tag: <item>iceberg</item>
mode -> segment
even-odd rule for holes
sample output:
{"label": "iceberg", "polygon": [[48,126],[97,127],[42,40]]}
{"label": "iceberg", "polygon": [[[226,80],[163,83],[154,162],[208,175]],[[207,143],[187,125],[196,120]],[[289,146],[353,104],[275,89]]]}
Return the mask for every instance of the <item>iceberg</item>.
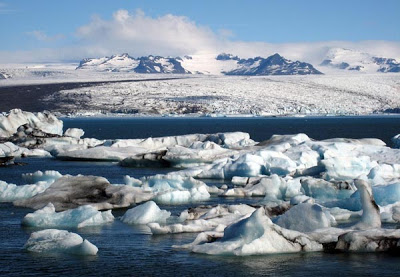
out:
{"label": "iceberg", "polygon": [[207,206],[203,206],[192,208],[181,213],[180,218],[184,222],[180,223],[165,224],[153,223],[147,224],[153,234],[184,233],[202,232],[211,230],[221,232],[229,225],[245,217],[247,217],[256,209],[247,205],[242,204],[238,205],[218,205],[213,207]]}
{"label": "iceberg", "polygon": [[79,139],[84,135],[84,130],[77,128],[71,128],[67,129],[64,133],[64,136]]}
{"label": "iceberg", "polygon": [[214,242],[197,245],[193,246],[191,250],[196,253],[202,253],[216,255],[233,255],[240,256],[275,253],[287,253],[305,251],[321,251],[323,248],[322,244],[315,242],[306,235],[299,232],[285,229],[273,224],[271,220],[266,216],[264,208],[259,208],[251,214],[251,216],[229,226],[224,230],[224,234],[222,238]]}
{"label": "iceberg", "polygon": [[41,171],[37,171],[33,173],[27,173],[22,175],[22,177],[26,183],[30,184],[34,184],[38,182],[43,182],[52,183],[56,180],[62,177],[62,174],[57,171],[52,170],[48,170],[43,172]]}
{"label": "iceberg", "polygon": [[114,186],[110,184],[106,178],[95,176],[63,176],[54,182],[47,190],[28,199],[14,201],[14,205],[36,209],[42,208],[49,203],[53,203],[56,211],[62,211],[76,208],[83,205],[91,205],[100,210],[106,210],[116,208],[128,207],[133,204],[144,202],[154,197],[153,193],[144,191],[140,188],[128,186]]}
{"label": "iceberg", "polygon": [[131,209],[130,209],[121,217],[121,221],[128,224],[145,224],[157,222],[158,223],[166,223],[166,220],[171,216],[170,212],[160,209],[154,201],[149,201],[145,203]]}
{"label": "iceberg", "polygon": [[179,175],[169,174],[165,175],[158,175],[142,178],[142,189],[145,191],[150,191],[156,195],[154,199],[156,202],[164,204],[179,204],[186,203],[194,201],[201,201],[209,199],[210,195],[208,191],[209,187],[203,182],[190,177],[183,177]]}
{"label": "iceberg", "polygon": [[338,237],[338,241],[335,249],[339,251],[350,252],[375,252],[394,251],[398,252],[400,249],[400,230],[396,229],[368,229],[370,230],[354,231],[346,232]]}
{"label": "iceberg", "polygon": [[331,226],[336,224],[336,220],[328,211],[318,204],[301,203],[291,208],[286,212],[275,220],[274,219],[274,223],[282,227],[287,229],[294,230],[305,233],[313,231],[318,229],[331,227]]}
{"label": "iceberg", "polygon": [[24,217],[21,224],[29,227],[48,228],[79,228],[89,226],[95,226],[100,225],[114,221],[114,216],[112,215],[111,210],[101,212],[89,205],[81,206],[75,209],[68,210],[61,212],[57,213],[53,204],[49,203],[48,205],[43,208],[38,210],[33,213],[29,213]]}
{"label": "iceberg", "polygon": [[63,122],[55,117],[54,115],[47,111],[34,114],[30,112],[23,111],[19,109],[12,109],[8,114],[4,115],[0,115],[0,138],[6,138],[10,137],[17,132],[18,127],[26,124],[32,128],[34,128],[49,134],[62,135],[63,127]]}
{"label": "iceberg", "polygon": [[1,181],[0,182],[0,202],[12,202],[18,200],[28,199],[33,197],[38,194],[41,193],[47,189],[51,184],[52,183],[46,182],[39,182],[35,184],[29,185],[24,185],[18,186],[14,184],[9,184],[5,182]]}
{"label": "iceberg", "polygon": [[355,228],[363,230],[373,228],[380,228],[381,226],[380,210],[374,199],[371,186],[368,182],[360,179],[355,180],[355,185],[358,189],[362,205],[363,211],[360,222],[355,225]]}
{"label": "iceberg", "polygon": [[23,247],[29,252],[44,253],[64,253],[68,254],[84,256],[89,255],[96,255],[98,251],[98,248],[87,240],[83,238],[77,234],[63,230],[52,229],[48,229],[36,232],[33,232],[28,240]]}
{"label": "iceberg", "polygon": [[371,160],[369,156],[350,157],[342,156],[338,156],[322,160],[321,163],[325,168],[325,172],[323,174],[323,178],[329,181],[330,180],[343,181],[356,179],[361,176],[368,175],[372,168],[376,167],[378,165],[377,162]]}

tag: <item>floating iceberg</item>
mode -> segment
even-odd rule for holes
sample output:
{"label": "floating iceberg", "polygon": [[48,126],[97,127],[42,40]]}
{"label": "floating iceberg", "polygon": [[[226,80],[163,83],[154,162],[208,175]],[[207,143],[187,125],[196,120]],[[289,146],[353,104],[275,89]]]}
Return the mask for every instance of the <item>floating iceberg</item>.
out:
{"label": "floating iceberg", "polygon": [[78,207],[84,205],[92,205],[99,210],[106,210],[115,208],[128,207],[133,204],[140,203],[150,199],[154,196],[151,192],[146,192],[139,188],[128,186],[112,186],[106,178],[94,176],[64,176],[57,180],[45,191],[31,198],[15,201],[14,205],[18,206],[29,207],[35,209],[43,208],[49,203],[53,203],[56,211],[61,211]]}
{"label": "floating iceberg", "polygon": [[28,199],[46,190],[51,184],[52,183],[44,182],[39,182],[35,184],[31,185],[24,185],[18,186],[14,184],[7,184],[6,182],[0,181],[0,202],[12,202],[17,200]]}
{"label": "floating iceberg", "polygon": [[306,235],[296,231],[287,230],[276,225],[266,216],[264,208],[260,208],[253,212],[251,216],[229,226],[225,229],[223,237],[215,242],[202,244],[193,246],[192,251],[198,253],[203,253],[217,255],[235,255],[239,256],[263,254],[278,253],[285,253],[305,251],[321,251],[323,248],[322,244],[315,242]]}
{"label": "floating iceberg", "polygon": [[79,139],[84,135],[84,130],[77,128],[71,128],[67,129],[64,133],[64,136]]}
{"label": "floating iceberg", "polygon": [[133,208],[128,210],[121,218],[121,221],[128,224],[146,224],[155,222],[160,223],[165,223],[168,218],[170,217],[171,213],[167,211],[160,209],[154,201],[149,201],[145,203]]}
{"label": "floating iceberg", "polygon": [[49,134],[62,135],[63,127],[63,122],[55,117],[54,115],[48,112],[38,113],[34,114],[30,112],[23,111],[19,109],[13,109],[6,115],[0,115],[0,138],[6,138],[11,136],[16,133],[18,128],[22,125],[28,124],[30,127],[35,128]]}
{"label": "floating iceberg", "polygon": [[326,210],[318,204],[301,203],[291,208],[285,213],[277,218],[274,222],[278,225],[284,228],[301,232],[310,232],[322,228],[327,228],[332,226],[336,224],[335,218]]}
{"label": "floating iceberg", "polygon": [[178,204],[190,202],[195,201],[200,201],[209,199],[210,197],[208,190],[209,187],[203,182],[190,177],[183,177],[178,175],[170,174],[168,175],[158,175],[147,177],[142,179],[142,187],[144,191],[150,191],[156,195],[154,199],[156,202],[166,204]]}
{"label": "floating iceberg", "polygon": [[48,170],[43,172],[41,171],[37,171],[33,173],[27,173],[22,175],[22,177],[26,183],[30,184],[34,184],[38,182],[43,182],[52,183],[56,180],[62,177],[62,174],[57,171],[52,170]]}
{"label": "floating iceberg", "polygon": [[32,233],[30,237],[23,247],[29,252],[46,253],[64,253],[68,254],[85,256],[86,255],[96,255],[98,251],[98,248],[87,240],[82,239],[82,237],[77,234],[63,230],[51,229],[44,230]]}
{"label": "floating iceberg", "polygon": [[23,174],[22,177],[28,185],[24,185],[18,186],[14,184],[8,184],[0,180],[0,202],[12,202],[16,200],[27,199],[45,191],[54,181],[62,177],[60,173],[56,171],[44,171],[46,172],[36,171],[38,172]]}
{"label": "floating iceberg", "polygon": [[181,213],[180,219],[184,221],[181,223],[164,224],[154,223],[147,224],[153,234],[183,233],[188,233],[209,231],[211,230],[221,232],[229,225],[241,219],[250,215],[255,209],[247,205],[241,204],[239,205],[218,205],[214,207],[206,206],[202,206],[190,209]]}
{"label": "floating iceberg", "polygon": [[22,225],[31,227],[48,228],[63,228],[67,227],[78,228],[89,226],[93,226],[100,225],[110,222],[114,221],[114,216],[112,215],[111,210],[101,212],[89,205],[80,206],[78,208],[57,213],[53,204],[49,203],[47,206],[32,213],[27,214],[22,221]]}

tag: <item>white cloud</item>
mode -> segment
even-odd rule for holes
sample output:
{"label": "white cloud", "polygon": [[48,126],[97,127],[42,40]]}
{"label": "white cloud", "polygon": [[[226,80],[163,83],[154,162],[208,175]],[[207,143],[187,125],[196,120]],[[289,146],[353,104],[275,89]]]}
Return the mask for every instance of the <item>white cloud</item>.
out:
{"label": "white cloud", "polygon": [[[105,20],[98,16],[93,16],[88,24],[79,27],[76,31],[77,41],[72,45],[61,48],[39,49],[29,51],[9,52],[0,52],[0,59],[4,62],[33,62],[46,61],[77,60],[87,57],[97,57],[128,52],[131,56],[154,55],[169,55],[173,56],[192,55],[199,53],[208,53],[217,54],[223,52],[231,53],[244,58],[259,56],[266,57],[277,52],[285,57],[294,60],[300,60],[312,63],[315,65],[319,64],[330,47],[342,47],[367,52],[379,56],[400,59],[400,42],[380,41],[362,41],[358,42],[338,41],[287,43],[247,42],[234,40],[234,34],[229,30],[220,30],[214,33],[210,28],[198,24],[186,17],[169,14],[158,17],[150,17],[140,10],[132,13],[125,10],[120,10],[115,12],[110,20]],[[62,38],[61,35],[50,36],[39,30],[28,33],[39,40],[49,42]]]}
{"label": "white cloud", "polygon": [[93,17],[90,23],[81,27],[77,31],[77,35],[80,39],[82,44],[87,48],[92,48],[94,53],[99,53],[109,54],[117,52],[128,52],[133,55],[146,55],[156,53],[162,55],[180,55],[194,52],[205,49],[217,49],[219,41],[216,35],[207,27],[198,25],[185,16],[178,16],[169,14],[159,17],[153,18],[145,15],[141,10],[131,13],[125,10],[120,10],[114,13],[111,20],[104,20],[99,17]]}
{"label": "white cloud", "polygon": [[27,35],[31,36],[40,41],[50,42],[65,38],[64,37],[64,35],[60,34],[55,34],[57,35],[51,36],[47,35],[44,31],[38,30],[33,30],[35,31],[27,32]]}

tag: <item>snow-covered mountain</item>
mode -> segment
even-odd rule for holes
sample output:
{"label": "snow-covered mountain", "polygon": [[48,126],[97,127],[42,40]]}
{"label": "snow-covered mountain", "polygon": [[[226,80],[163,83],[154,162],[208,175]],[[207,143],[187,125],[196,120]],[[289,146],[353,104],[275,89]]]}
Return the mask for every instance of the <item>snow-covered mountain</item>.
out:
{"label": "snow-covered mountain", "polygon": [[323,74],[314,68],[311,64],[303,62],[297,61],[292,61],[284,58],[277,53],[267,58],[258,57],[247,59],[240,59],[236,56],[228,54],[221,54],[217,56],[217,60],[237,60],[237,68],[230,71],[224,72],[227,75],[246,75],[250,76],[269,75],[300,75],[319,74]]}
{"label": "snow-covered mountain", "polygon": [[374,56],[370,54],[354,50],[341,48],[330,48],[325,58],[321,64],[321,66],[328,66],[333,67],[338,69],[359,71],[362,72],[400,72],[400,63],[394,59],[390,58],[383,58]]}
{"label": "snow-covered mountain", "polygon": [[78,69],[92,69],[100,71],[125,72],[148,73],[157,73],[180,74],[188,74],[192,73],[183,68],[181,64],[182,59],[178,57],[178,58],[155,56],[151,56],[153,55],[138,58],[134,58],[125,53],[121,55],[114,55],[110,57],[96,58],[87,58],[82,60],[77,68]]}
{"label": "snow-covered mountain", "polygon": [[76,69],[93,69],[99,71],[122,72],[149,73],[164,73],[187,74],[193,73],[202,74],[215,74],[256,76],[261,75],[293,75],[322,74],[310,64],[298,61],[293,62],[284,58],[277,53],[267,58],[258,57],[246,59],[242,59],[231,54],[222,53],[218,55],[204,55],[188,56],[173,58],[169,57],[153,56],[134,58],[127,54],[117,55],[107,57],[82,60]]}

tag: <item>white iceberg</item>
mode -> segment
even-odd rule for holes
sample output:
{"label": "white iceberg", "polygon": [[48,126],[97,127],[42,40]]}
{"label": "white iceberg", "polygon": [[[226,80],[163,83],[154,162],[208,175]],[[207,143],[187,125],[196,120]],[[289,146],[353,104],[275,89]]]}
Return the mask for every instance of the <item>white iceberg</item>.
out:
{"label": "white iceberg", "polygon": [[160,223],[165,223],[167,219],[171,216],[171,213],[165,210],[161,210],[154,201],[149,201],[145,203],[133,208],[128,210],[121,218],[121,221],[128,224],[146,224],[155,222]]}
{"label": "white iceberg", "polygon": [[203,182],[190,177],[183,177],[178,175],[170,174],[168,175],[158,175],[142,178],[142,189],[145,191],[149,191],[155,194],[157,196],[154,199],[156,202],[164,204],[177,204],[186,203],[194,201],[201,201],[209,199],[210,197],[208,190],[209,187]]}
{"label": "white iceberg", "polygon": [[29,185],[24,185],[18,186],[14,184],[9,184],[5,182],[1,181],[0,182],[0,202],[12,202],[16,200],[28,199],[46,190],[51,184],[52,183],[44,182],[39,182],[35,184]]}
{"label": "white iceberg", "polygon": [[64,253],[83,256],[90,255],[96,255],[98,251],[98,248],[87,240],[83,238],[77,234],[63,230],[51,229],[44,230],[32,233],[30,237],[23,247],[29,252],[44,253]]}
{"label": "white iceberg", "polygon": [[266,216],[264,208],[260,208],[253,212],[251,216],[229,226],[224,231],[224,236],[220,239],[214,242],[197,245],[193,246],[191,250],[197,253],[203,253],[215,255],[234,255],[239,256],[263,254],[278,253],[285,253],[305,251],[321,251],[323,246],[309,238],[308,236],[299,232],[285,229],[273,224],[270,219]]}
{"label": "white iceberg", "polygon": [[57,171],[52,170],[48,170],[43,172],[41,171],[37,171],[33,173],[30,173],[22,174],[22,177],[26,183],[30,184],[34,184],[38,182],[43,182],[52,183],[56,180],[62,177],[62,174]]}
{"label": "white iceberg", "polygon": [[335,218],[329,213],[329,211],[317,204],[301,203],[291,208],[286,212],[275,220],[274,219],[274,223],[284,228],[301,232],[310,232],[318,229],[331,227],[331,226],[336,224]]}
{"label": "white iceberg", "polygon": [[22,225],[31,227],[48,228],[79,228],[89,226],[93,226],[100,225],[114,221],[114,216],[112,215],[111,210],[101,212],[89,205],[81,206],[75,209],[68,210],[61,212],[57,213],[53,204],[49,203],[47,206],[32,213],[27,214],[22,221]]}
{"label": "white iceberg", "polygon": [[180,218],[184,222],[180,223],[165,224],[153,223],[147,224],[153,234],[183,233],[188,233],[210,231],[210,230],[221,232],[229,225],[245,217],[247,217],[256,209],[247,205],[241,204],[239,205],[218,205],[214,207],[204,206],[199,207],[187,210],[181,213]]}
{"label": "white iceberg", "polygon": [[38,129],[46,133],[51,134],[58,135],[62,135],[63,127],[63,122],[55,117],[54,115],[48,112],[38,113],[34,114],[30,112],[23,111],[19,109],[12,109],[8,114],[4,115],[0,115],[0,137],[6,138],[11,136],[16,133],[18,128],[22,125],[27,124],[31,127]]}
{"label": "white iceberg", "polygon": [[79,139],[84,135],[84,130],[77,128],[71,128],[67,129],[64,133],[64,136]]}

